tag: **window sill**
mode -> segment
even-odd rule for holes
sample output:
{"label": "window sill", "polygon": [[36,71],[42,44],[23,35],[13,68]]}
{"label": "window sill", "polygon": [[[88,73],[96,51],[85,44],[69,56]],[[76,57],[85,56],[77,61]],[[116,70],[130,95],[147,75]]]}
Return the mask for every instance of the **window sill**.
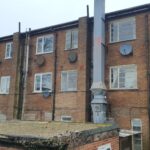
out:
{"label": "window sill", "polygon": [[68,91],[60,91],[60,93],[69,93],[73,92],[74,93],[79,92],[76,90],[72,90]]}
{"label": "window sill", "polygon": [[109,42],[109,44],[115,44],[124,42],[135,41],[136,39],[137,38],[132,38],[134,39],[124,40],[113,42]]}
{"label": "window sill", "polygon": [[9,93],[0,93],[0,95],[9,95]]}
{"label": "window sill", "polygon": [[[43,91],[34,91],[31,93],[36,94],[43,94],[45,92]],[[51,93],[53,92],[51,91],[45,91]]]}
{"label": "window sill", "polygon": [[54,52],[54,51],[50,52],[41,53],[37,53],[34,55],[39,55],[50,54]]}
{"label": "window sill", "polygon": [[73,48],[65,49],[63,50],[68,51],[77,50],[79,48],[77,47],[78,48]]}
{"label": "window sill", "polygon": [[109,89],[106,91],[138,91],[140,89],[136,88],[129,88],[123,89],[119,88],[121,89],[117,88],[119,89]]}
{"label": "window sill", "polygon": [[9,57],[5,58],[5,60],[13,59],[11,58],[13,57]]}

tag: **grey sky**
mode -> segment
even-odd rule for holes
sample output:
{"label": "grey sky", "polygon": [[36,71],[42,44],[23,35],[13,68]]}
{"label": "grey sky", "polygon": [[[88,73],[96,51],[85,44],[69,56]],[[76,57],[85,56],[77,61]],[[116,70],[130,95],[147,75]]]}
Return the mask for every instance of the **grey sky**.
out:
{"label": "grey sky", "polygon": [[[19,20],[21,23],[21,27],[22,31],[24,31],[28,28],[35,29],[53,25],[78,19],[79,17],[87,15],[86,14],[86,5],[89,5],[90,9],[90,16],[93,16],[93,8],[94,0],[0,0],[0,37],[13,34],[13,33],[18,31],[18,24]],[[150,0],[106,0],[106,12],[111,12],[113,11],[131,7],[145,4],[150,3]]]}

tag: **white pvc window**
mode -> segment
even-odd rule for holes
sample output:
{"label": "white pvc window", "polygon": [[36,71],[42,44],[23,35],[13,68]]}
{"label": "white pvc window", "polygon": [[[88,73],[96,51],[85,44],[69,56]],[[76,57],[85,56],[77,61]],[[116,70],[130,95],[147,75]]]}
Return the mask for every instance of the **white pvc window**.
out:
{"label": "white pvc window", "polygon": [[46,91],[51,92],[52,90],[52,74],[50,73],[37,73],[39,74],[35,74],[34,83],[34,92],[42,92]]}
{"label": "white pvc window", "polygon": [[113,89],[136,89],[137,87],[137,66],[133,64],[134,65],[128,65],[118,66],[110,67],[110,88]]}
{"label": "white pvc window", "polygon": [[5,59],[11,59],[12,57],[13,47],[13,43],[11,42],[7,43],[6,44],[5,55]]}
{"label": "white pvc window", "polygon": [[112,150],[111,145],[112,144],[104,144],[106,145],[99,146],[97,150]]}
{"label": "white pvc window", "polygon": [[36,53],[37,54],[39,54],[50,53],[54,51],[54,35],[46,35],[48,36],[39,37],[37,38]]}
{"label": "white pvc window", "polygon": [[0,78],[0,94],[9,94],[10,82],[10,76],[4,76]]}
{"label": "white pvc window", "polygon": [[131,121],[132,126],[132,130],[135,131],[140,132],[138,133],[133,135],[133,150],[142,150],[142,134],[141,136],[142,128],[142,121],[139,119],[132,119],[132,123]]}
{"label": "white pvc window", "polygon": [[131,40],[136,38],[136,26],[135,19],[133,16],[132,18],[128,18],[115,21],[111,22],[110,25],[110,41],[111,43],[116,42],[122,41]]}
{"label": "white pvc window", "polygon": [[78,48],[78,30],[77,29],[75,30],[68,30],[66,33],[66,37],[65,50],[73,49]]}
{"label": "white pvc window", "polygon": [[76,91],[77,89],[77,71],[73,70],[69,71],[62,71],[61,76],[61,91]]}

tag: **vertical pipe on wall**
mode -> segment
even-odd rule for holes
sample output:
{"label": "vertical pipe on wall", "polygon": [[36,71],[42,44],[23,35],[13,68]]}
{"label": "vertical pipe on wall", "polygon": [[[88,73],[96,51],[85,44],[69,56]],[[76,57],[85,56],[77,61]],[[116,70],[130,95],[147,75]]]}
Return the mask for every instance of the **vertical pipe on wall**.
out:
{"label": "vertical pipe on wall", "polygon": [[54,48],[55,46],[54,53],[54,74],[53,87],[53,95],[52,108],[52,119],[54,122],[55,118],[55,106],[56,92],[56,85],[57,71],[57,33],[55,33],[55,44]]}
{"label": "vertical pipe on wall", "polygon": [[27,89],[27,81],[28,71],[29,57],[29,49],[30,35],[31,29],[28,29],[30,30],[26,32],[26,36],[25,47],[25,51],[24,66],[24,73],[23,71],[24,75],[24,77],[23,88],[24,86],[23,91],[23,96],[22,109],[22,113],[21,118],[23,121],[24,117],[24,110],[26,98],[27,91],[26,93]]}

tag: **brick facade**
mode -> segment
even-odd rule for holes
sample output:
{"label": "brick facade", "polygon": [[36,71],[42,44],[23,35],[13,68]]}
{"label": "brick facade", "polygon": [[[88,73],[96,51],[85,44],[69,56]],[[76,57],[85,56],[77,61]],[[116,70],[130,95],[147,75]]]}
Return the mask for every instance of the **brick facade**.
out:
{"label": "brick facade", "polygon": [[[91,60],[92,56],[92,40],[93,18],[83,17],[77,21],[43,29],[32,31],[31,30],[29,52],[29,62],[27,80],[27,84],[25,96],[20,92],[22,83],[21,80],[21,76],[23,71],[21,66],[25,63],[22,60],[24,56],[25,36],[23,32],[19,38],[19,33],[9,37],[0,38],[0,55],[2,62],[0,65],[0,77],[7,75],[11,76],[10,89],[10,93],[7,95],[0,95],[0,113],[7,117],[7,119],[19,118],[23,108],[23,99],[25,103],[24,108],[24,120],[52,120],[52,118],[57,121],[61,120],[61,116],[72,116],[72,121],[79,122],[85,122],[91,120],[91,113],[90,102],[91,98],[90,91],[90,86],[92,78],[92,64]],[[108,115],[118,123],[121,129],[132,129],[131,124],[131,120],[137,118],[142,120],[142,132],[143,150],[147,150],[149,147],[149,98],[149,59],[149,55],[150,24],[149,5],[145,5],[127,10],[106,14],[106,58],[105,81],[107,89],[107,99],[109,106],[109,110]],[[119,89],[115,90],[110,89],[110,66],[130,65],[134,63],[137,67],[137,89],[123,90]],[[121,42],[109,43],[110,29],[110,22],[119,19],[131,17],[135,17],[136,29],[136,39]],[[51,72],[52,74],[54,92],[47,98],[43,97],[42,93],[34,93],[34,75],[37,73],[44,73],[47,72]],[[55,49],[53,53],[38,55],[36,55],[36,41],[38,36],[53,34],[55,38]],[[77,91],[63,92],[61,90],[61,71],[66,71],[69,70],[77,70],[78,77],[77,84]],[[71,50],[65,50],[65,36],[67,30],[78,29],[79,32],[78,37],[78,48]],[[14,46],[13,59],[7,60],[4,59],[5,51],[5,43],[13,40]],[[128,56],[122,56],[119,51],[121,44],[131,44],[133,48],[133,54]],[[78,56],[76,63],[69,63],[68,56],[70,52],[75,52]],[[44,66],[39,67],[36,62],[41,55],[44,58],[45,62]]]}
{"label": "brick facade", "polygon": [[[36,64],[36,60],[40,56],[36,55],[36,38],[45,34],[41,34],[37,36],[31,36],[30,43],[29,66],[29,71],[27,79],[27,90],[25,104],[25,117],[28,114],[35,114],[35,120],[45,120],[45,113],[52,113],[52,109],[54,97],[55,97],[55,120],[57,121],[61,120],[62,115],[72,116],[72,121],[84,122],[88,120],[86,111],[87,109],[87,100],[88,102],[87,94],[88,96],[87,89],[87,73],[88,69],[86,69],[88,65],[87,62],[87,50],[88,52],[87,43],[87,28],[88,30],[87,17],[79,19],[79,26],[73,29],[79,29],[79,41],[77,49],[69,50],[65,50],[65,41],[66,31],[70,29],[53,32],[47,33],[46,34],[54,34],[55,38],[55,52],[48,54],[43,54],[42,56],[45,60],[45,64],[40,67]],[[35,73],[39,73],[52,72],[52,79],[55,80],[55,62],[56,64],[56,81],[53,85],[53,89],[55,87],[55,94],[53,94],[48,98],[43,98],[42,93],[33,93],[34,85],[34,77]],[[61,71],[67,71],[70,70],[77,70],[78,81],[77,82],[77,91],[71,92],[61,92]],[[71,64],[68,59],[69,52],[73,52],[77,53],[77,62]]]}
{"label": "brick facade", "polygon": [[[137,118],[141,119],[142,123],[142,130],[143,136],[144,146],[143,150],[146,150],[149,144],[149,133],[149,125],[148,104],[148,95],[147,90],[148,92],[147,75],[148,75],[147,70],[147,58],[148,52],[147,54],[146,39],[146,23],[145,19],[146,15],[147,14],[144,13],[140,14],[134,15],[136,22],[136,39],[134,40],[121,42],[113,43],[109,44],[109,40],[107,40],[108,52],[107,50],[106,61],[106,80],[108,92],[107,93],[108,101],[110,105],[111,109],[110,116],[116,119],[114,120],[119,123],[121,129],[132,129],[131,122],[132,119]],[[133,64],[137,65],[137,87],[139,88],[132,90],[111,90],[109,85],[110,81],[110,73],[110,67],[112,66],[129,65],[129,64]],[[133,47],[133,54],[129,56],[122,56],[119,51],[122,44],[131,44]],[[108,32],[107,39],[109,39],[110,34],[109,27],[109,23],[108,21],[107,30]]]}

